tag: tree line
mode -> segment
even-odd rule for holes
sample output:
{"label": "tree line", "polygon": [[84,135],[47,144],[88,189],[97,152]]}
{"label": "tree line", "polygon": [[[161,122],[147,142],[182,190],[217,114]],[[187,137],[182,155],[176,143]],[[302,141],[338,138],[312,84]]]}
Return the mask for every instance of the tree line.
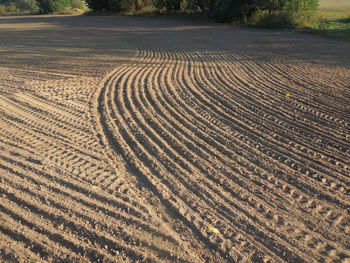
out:
{"label": "tree line", "polygon": [[84,0],[0,0],[0,13],[18,13],[22,12],[37,13],[53,13],[62,12],[68,8],[77,8],[82,9],[86,7],[86,4]]}
{"label": "tree line", "polygon": [[318,0],[0,0],[0,13],[2,8],[6,7],[12,10],[20,9],[21,10],[31,10],[31,12],[50,13],[61,12],[68,8],[83,8],[87,6],[94,12],[108,11],[117,12],[142,13],[143,10],[150,10],[154,13],[166,14],[173,13],[183,13],[221,22],[235,22],[246,23],[252,21],[257,25],[276,27],[291,27],[311,17],[317,10],[318,4]]}
{"label": "tree line", "polygon": [[281,23],[279,24],[287,23],[292,24],[298,20],[303,20],[313,15],[317,10],[318,4],[318,0],[86,0],[87,5],[94,11],[113,11],[117,12],[134,11],[138,11],[150,6],[157,11],[163,13],[172,13],[181,12],[200,15],[205,18],[223,22],[232,22],[234,21],[245,22],[255,17],[268,20],[264,22]]}

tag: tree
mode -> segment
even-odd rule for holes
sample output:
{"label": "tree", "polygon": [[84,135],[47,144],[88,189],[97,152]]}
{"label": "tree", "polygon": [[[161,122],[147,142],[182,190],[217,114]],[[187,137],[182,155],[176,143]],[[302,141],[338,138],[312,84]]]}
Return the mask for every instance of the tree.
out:
{"label": "tree", "polygon": [[38,5],[41,13],[49,13],[60,12],[64,11],[64,9],[70,6],[70,1],[68,0],[38,0]]}
{"label": "tree", "polygon": [[276,16],[278,19],[273,20],[273,23],[279,23],[280,18],[286,19],[288,21],[303,19],[312,15],[317,10],[318,0],[86,0],[86,2],[90,8],[94,11],[110,10],[115,11],[129,11],[138,10],[149,3],[148,1],[153,1],[152,4],[158,11],[177,12],[182,11],[196,13],[208,18],[214,18],[219,21],[224,22],[234,22],[232,21],[248,22],[256,14],[268,15],[272,17]]}
{"label": "tree", "polygon": [[86,9],[86,5],[84,0],[70,0],[70,4],[71,8]]}
{"label": "tree", "polygon": [[317,11],[318,5],[318,0],[286,0],[283,6],[284,11],[285,10],[291,15],[297,18],[305,19],[313,15]]}
{"label": "tree", "polygon": [[94,11],[110,10],[109,9],[109,0],[86,0],[88,7]]}

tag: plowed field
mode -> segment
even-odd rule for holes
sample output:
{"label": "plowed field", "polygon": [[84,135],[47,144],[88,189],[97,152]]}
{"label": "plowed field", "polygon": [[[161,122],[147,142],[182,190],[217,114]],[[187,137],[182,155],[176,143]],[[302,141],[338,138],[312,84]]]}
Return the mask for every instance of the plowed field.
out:
{"label": "plowed field", "polygon": [[200,22],[182,21],[158,18],[65,16],[0,17],[0,259],[4,262],[266,262],[350,262],[350,43],[288,31],[272,31]]}

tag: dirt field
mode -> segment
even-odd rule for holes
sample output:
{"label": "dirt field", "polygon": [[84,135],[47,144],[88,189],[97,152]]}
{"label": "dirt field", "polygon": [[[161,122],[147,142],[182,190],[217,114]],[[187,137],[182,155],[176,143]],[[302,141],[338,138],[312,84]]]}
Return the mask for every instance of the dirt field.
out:
{"label": "dirt field", "polygon": [[7,262],[266,262],[350,262],[350,43],[287,31],[268,31],[207,23],[154,18],[66,16],[0,17],[0,261]]}

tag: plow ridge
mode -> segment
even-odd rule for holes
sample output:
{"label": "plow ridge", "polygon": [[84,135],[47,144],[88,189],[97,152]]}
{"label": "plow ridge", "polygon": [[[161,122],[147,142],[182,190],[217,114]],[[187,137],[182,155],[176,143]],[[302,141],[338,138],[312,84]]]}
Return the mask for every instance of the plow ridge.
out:
{"label": "plow ridge", "polygon": [[[270,263],[275,262],[299,262],[348,263],[350,256],[350,110],[348,44],[322,40],[309,36],[310,43],[297,33],[251,29],[197,22],[188,27],[188,22],[162,19],[162,25],[156,29],[156,19],[93,16],[35,17],[50,22],[49,30],[21,31],[21,24],[3,34],[6,23],[14,27],[13,21],[32,21],[30,16],[1,18],[0,38],[6,35],[6,41],[1,41],[0,72],[0,262],[238,262]],[[310,49],[327,48],[331,51],[316,53]],[[17,46],[19,39],[25,44]]]}
{"label": "plow ridge", "polygon": [[[345,121],[326,114],[329,108],[313,103],[314,109],[306,110],[305,101],[296,94],[292,102],[283,97],[286,93],[285,84],[291,80],[305,86],[311,84],[300,74],[290,74],[286,79],[280,78],[283,72],[267,64],[259,65],[245,55],[245,64],[237,64],[238,59],[226,54],[213,54],[207,53],[142,50],[134,63],[118,69],[110,75],[105,82],[98,99],[98,109],[104,134],[117,153],[123,156],[138,178],[159,198],[170,215],[175,211],[181,221],[208,247],[217,246],[219,255],[234,261],[272,258],[276,260],[306,262],[327,260],[331,257],[340,259],[348,256],[348,245],[336,246],[334,242],[345,240],[348,234],[337,235],[345,230],[349,217],[344,210],[349,207],[348,166],[342,161],[347,154],[338,145],[350,145],[345,135]],[[214,221],[225,232],[213,242],[212,238],[205,233],[205,226]],[[289,112],[306,112],[301,119],[294,119]],[[266,83],[264,76],[272,76],[262,89],[250,83]],[[243,241],[245,249],[227,251],[224,247],[240,247]],[[333,148],[324,156],[324,144]],[[283,137],[286,132],[294,131],[295,136]],[[324,121],[315,120],[313,116],[320,116]],[[318,200],[314,199],[314,193],[318,193]],[[258,80],[253,76],[262,76]],[[322,156],[318,162],[316,156]]]}

